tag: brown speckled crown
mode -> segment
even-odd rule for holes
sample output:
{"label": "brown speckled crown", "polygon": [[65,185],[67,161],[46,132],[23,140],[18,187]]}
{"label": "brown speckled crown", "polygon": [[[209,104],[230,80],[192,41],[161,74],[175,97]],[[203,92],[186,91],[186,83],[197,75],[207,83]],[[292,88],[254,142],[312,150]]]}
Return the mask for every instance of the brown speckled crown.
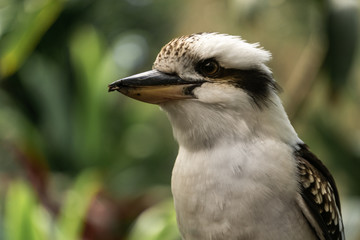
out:
{"label": "brown speckled crown", "polygon": [[171,68],[169,67],[176,62],[181,62],[185,64],[191,60],[199,59],[199,57],[194,55],[194,51],[189,51],[189,48],[191,48],[194,42],[198,41],[201,34],[190,34],[192,35],[187,35],[176,38],[172,40],[162,48],[157,57],[153,65],[153,69],[162,69],[163,71]]}

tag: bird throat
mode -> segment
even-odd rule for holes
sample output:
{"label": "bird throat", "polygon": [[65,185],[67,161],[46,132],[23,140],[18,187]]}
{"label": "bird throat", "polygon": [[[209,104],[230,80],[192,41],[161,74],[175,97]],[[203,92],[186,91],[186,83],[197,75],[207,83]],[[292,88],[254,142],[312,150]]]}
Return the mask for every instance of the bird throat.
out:
{"label": "bird throat", "polygon": [[254,126],[249,125],[247,120],[239,117],[239,115],[223,109],[218,109],[217,105],[205,105],[196,101],[188,100],[190,101],[175,101],[160,105],[166,111],[172,125],[174,136],[180,145],[189,149],[198,149],[211,148],[220,143],[243,141],[249,141],[252,136],[253,128]]}

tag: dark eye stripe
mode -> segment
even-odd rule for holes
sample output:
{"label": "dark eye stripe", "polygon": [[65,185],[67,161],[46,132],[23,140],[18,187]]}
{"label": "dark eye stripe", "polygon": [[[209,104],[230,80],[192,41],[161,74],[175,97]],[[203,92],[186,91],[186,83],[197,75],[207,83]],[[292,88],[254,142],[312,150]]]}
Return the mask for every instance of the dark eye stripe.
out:
{"label": "dark eye stripe", "polygon": [[280,88],[270,74],[264,72],[258,69],[241,70],[239,69],[225,68],[221,67],[219,63],[213,58],[208,58],[210,59],[203,60],[199,62],[195,65],[195,69],[197,72],[205,77],[214,79],[215,80],[225,80],[236,87],[240,88],[247,92],[249,96],[253,99],[255,104],[260,108],[267,105],[269,101],[269,93],[272,91],[276,91],[280,90]]}
{"label": "dark eye stripe", "polygon": [[259,69],[247,70],[225,69],[223,72],[223,77],[230,77],[234,85],[235,86],[244,89],[250,96],[258,107],[266,106],[269,101],[269,95],[271,91],[277,91],[281,89],[270,74],[265,73]]}

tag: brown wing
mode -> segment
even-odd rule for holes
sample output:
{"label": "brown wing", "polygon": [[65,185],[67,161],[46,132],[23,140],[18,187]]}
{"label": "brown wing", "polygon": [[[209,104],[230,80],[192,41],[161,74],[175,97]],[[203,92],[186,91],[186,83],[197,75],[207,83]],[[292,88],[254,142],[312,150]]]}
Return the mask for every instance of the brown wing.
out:
{"label": "brown wing", "polygon": [[295,153],[298,163],[299,179],[302,199],[304,204],[298,204],[302,209],[304,215],[307,219],[309,223],[316,233],[319,239],[332,240],[345,240],[341,211],[340,202],[337,189],[333,178],[327,169],[317,157],[309,151],[307,146],[304,144],[300,144],[298,149]]}

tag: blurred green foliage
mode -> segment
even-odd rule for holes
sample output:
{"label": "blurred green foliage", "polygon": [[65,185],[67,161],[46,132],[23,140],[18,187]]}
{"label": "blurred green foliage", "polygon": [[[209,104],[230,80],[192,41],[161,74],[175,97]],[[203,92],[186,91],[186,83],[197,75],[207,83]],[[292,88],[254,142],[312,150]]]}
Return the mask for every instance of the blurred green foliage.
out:
{"label": "blurred green foliage", "polygon": [[154,206],[140,215],[136,222],[134,227],[131,232],[129,236],[129,240],[136,240],[141,239],[156,240],[160,239],[175,240],[180,240],[179,233],[177,229],[176,222],[176,217],[174,209],[173,201],[172,199],[168,199]]}
{"label": "blurred green foliage", "polygon": [[80,174],[71,188],[66,192],[66,196],[63,203],[61,211],[57,219],[52,218],[48,211],[40,204],[31,186],[22,180],[17,180],[11,183],[5,201],[5,235],[7,239],[20,240],[24,239],[35,240],[43,240],[52,239],[65,240],[80,239],[82,234],[82,227],[89,207],[93,198],[100,188],[100,183],[96,173],[87,170]]}
{"label": "blurred green foliage", "polygon": [[[236,0],[219,1],[213,0],[182,1],[148,0],[0,0],[0,240],[40,239],[179,239],[169,188],[172,167],[177,148],[165,115],[155,106],[137,102],[117,94],[107,94],[107,85],[116,79],[141,71],[148,70],[161,46],[175,36],[204,31],[215,31],[241,35],[251,42],[259,42],[273,53],[274,60],[271,64],[275,77],[285,89],[282,98],[299,134],[332,170],[343,196],[359,196],[360,144],[359,69],[353,67],[359,65],[358,34],[359,30],[358,1],[344,1]],[[352,239],[359,239],[358,231],[353,231]],[[357,221],[348,221],[347,226],[356,226]]]}

